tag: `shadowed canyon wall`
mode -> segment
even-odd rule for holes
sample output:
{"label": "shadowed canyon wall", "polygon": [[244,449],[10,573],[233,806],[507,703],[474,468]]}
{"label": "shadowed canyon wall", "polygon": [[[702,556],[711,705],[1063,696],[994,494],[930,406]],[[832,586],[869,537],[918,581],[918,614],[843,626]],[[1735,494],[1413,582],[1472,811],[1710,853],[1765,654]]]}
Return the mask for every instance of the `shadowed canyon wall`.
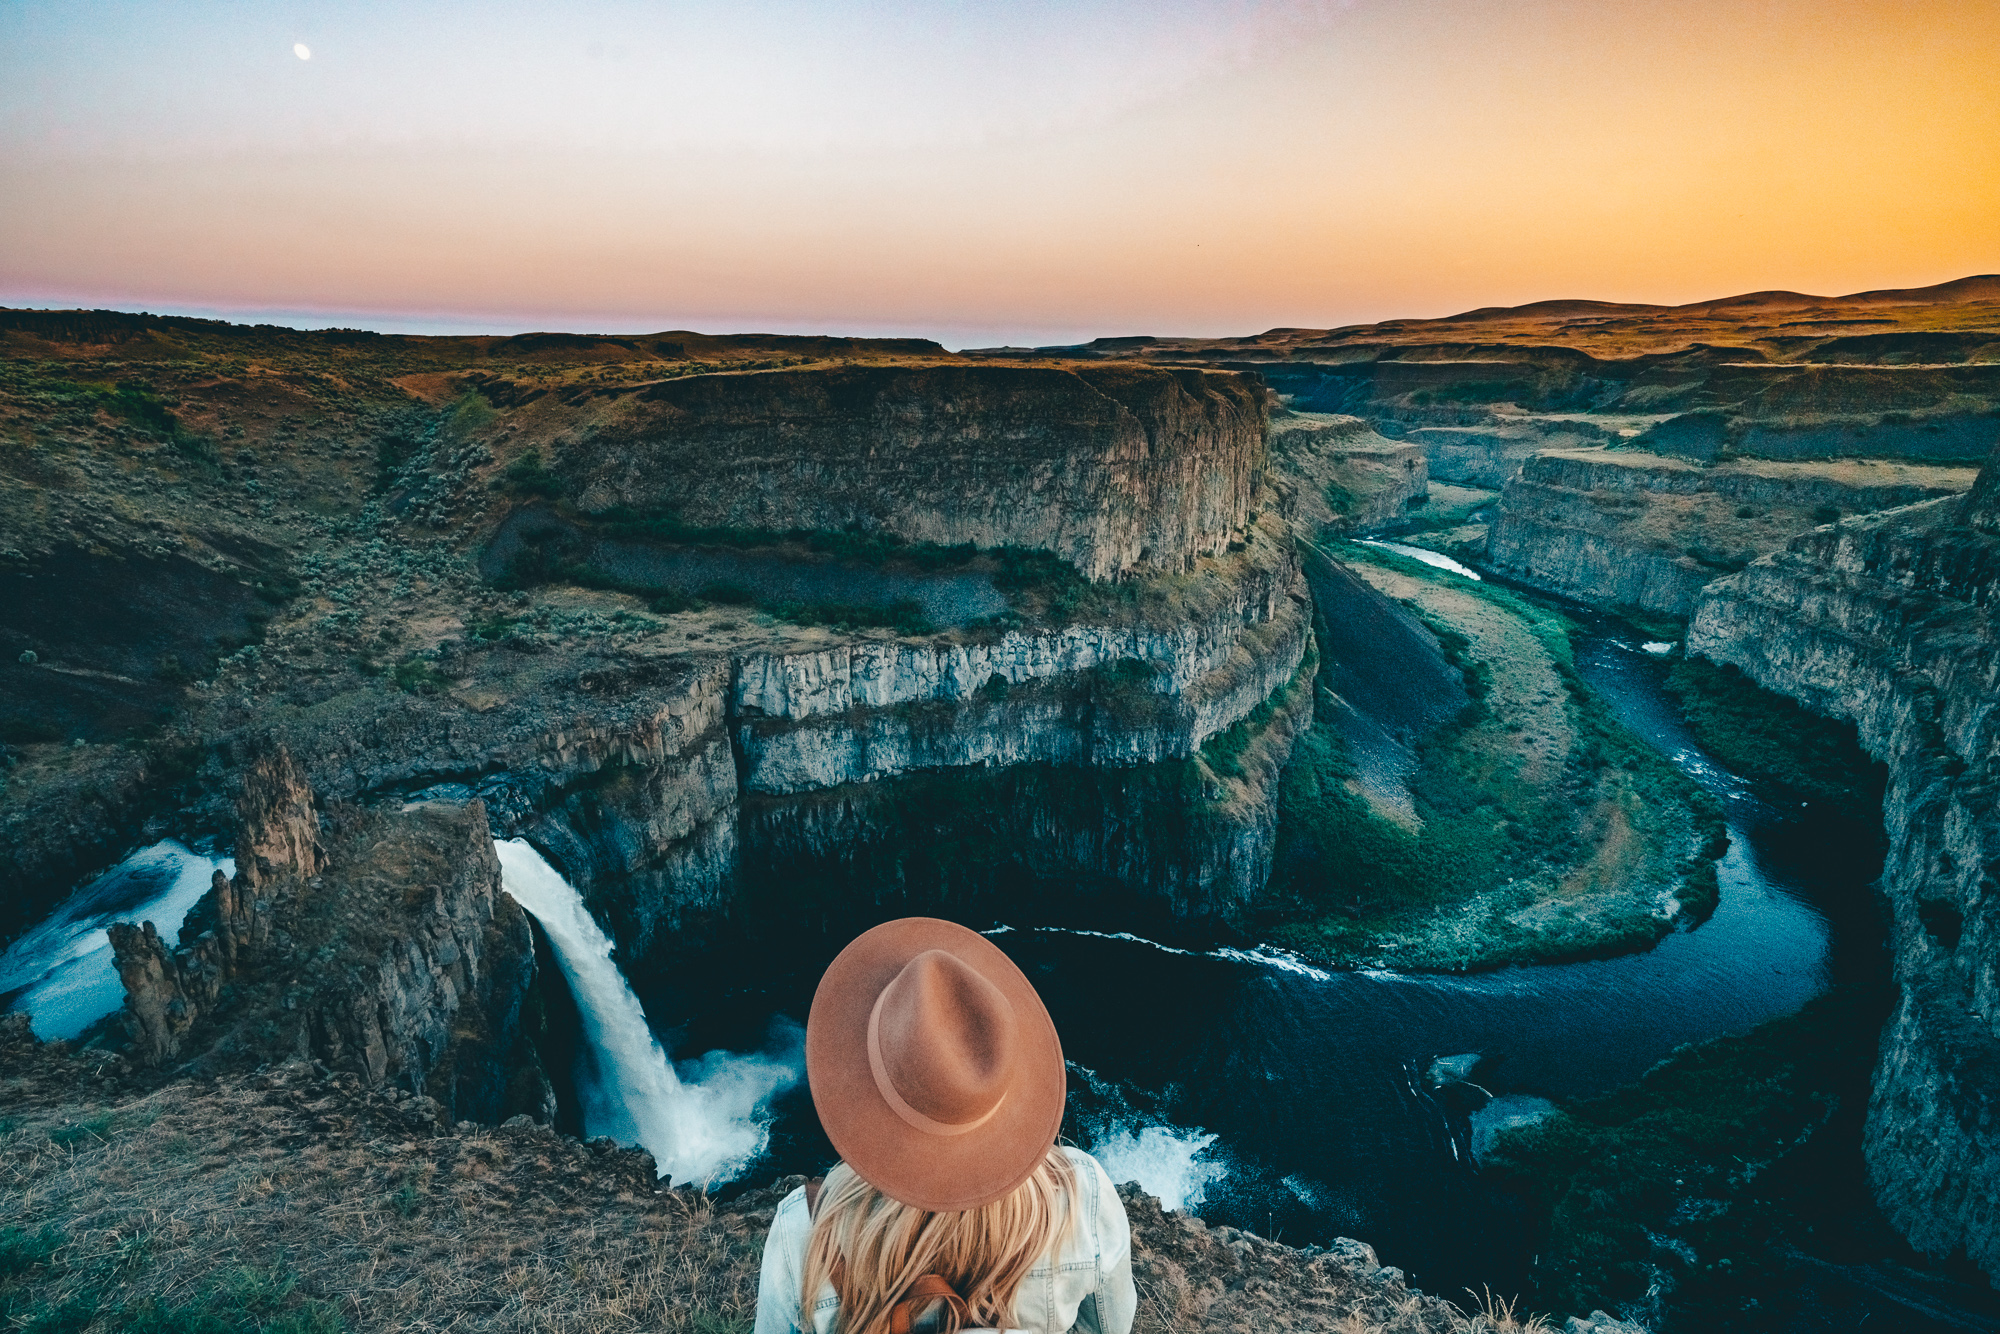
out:
{"label": "shadowed canyon wall", "polygon": [[1899,1000],[1882,1037],[1864,1144],[1872,1184],[1887,1215],[1919,1249],[1940,1257],[1961,1249],[1990,1276],[2000,1275],[2000,814],[2000,624],[2000,448],[1996,448],[1970,494],[1841,522],[1794,538],[1783,550],[1705,588],[1689,634],[1689,650],[1740,667],[1755,680],[1829,715],[1854,720],[1867,749],[1890,766],[1884,814],[1890,845],[1883,882],[1892,913],[1891,950]]}
{"label": "shadowed canyon wall", "polygon": [[488,394],[532,423],[542,414],[564,420],[568,432],[553,444],[551,465],[587,512],[620,509],[669,513],[688,524],[735,528],[883,531],[914,542],[1026,548],[1057,553],[1093,581],[1149,571],[1190,569],[1196,557],[1221,553],[1249,522],[1262,467],[1265,411],[1263,389],[1248,377],[1199,370],[1112,366],[946,366],[857,366],[676,378],[636,389],[571,390],[544,400],[535,391],[488,386]]}

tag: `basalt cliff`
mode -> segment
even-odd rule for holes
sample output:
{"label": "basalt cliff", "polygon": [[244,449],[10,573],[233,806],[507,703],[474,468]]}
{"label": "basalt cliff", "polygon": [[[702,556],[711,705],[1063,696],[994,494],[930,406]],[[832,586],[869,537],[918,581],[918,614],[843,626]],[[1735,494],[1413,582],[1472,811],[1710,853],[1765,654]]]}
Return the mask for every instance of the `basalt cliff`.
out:
{"label": "basalt cliff", "polygon": [[[1047,885],[1118,912],[1225,924],[1246,914],[1267,881],[1275,834],[1274,778],[1311,707],[1309,601],[1266,443],[1266,389],[1254,376],[1182,366],[993,364],[902,344],[803,339],[379,339],[85,313],[10,312],[2,331],[18,369],[0,461],[21,483],[4,501],[0,658],[10,770],[0,831],[18,931],[80,874],[177,818],[226,832],[235,776],[275,744],[325,805],[376,807],[414,797],[478,803],[495,835],[528,837],[562,868],[629,949],[696,948],[707,930],[747,928],[779,900],[837,915],[853,883],[923,904],[1030,901]],[[115,363],[126,377],[111,390],[73,378]],[[1226,734],[1232,763],[1216,773],[1203,749]],[[806,882],[826,886],[820,903],[788,901]]]}
{"label": "basalt cliff", "polygon": [[552,1120],[554,1092],[520,1020],[536,969],[528,916],[504,893],[485,814],[479,803],[428,803],[397,809],[321,808],[292,757],[277,747],[248,764],[237,794],[236,874],[215,873],[211,888],[172,943],[149,922],[111,926],[111,945],[126,994],[127,1058],[143,1066],[187,1072],[291,1059],[354,1074],[364,1087],[391,1085],[420,1096],[446,1124],[465,1118],[493,1122],[524,1112]]}
{"label": "basalt cliff", "polygon": [[2000,448],[1996,448],[1967,497],[1934,500],[1817,529],[1702,591],[1689,634],[1689,650],[1738,667],[1762,684],[1858,725],[1863,744],[1890,768],[1884,816],[1890,846],[1882,883],[1892,912],[1891,949],[1898,999],[1881,1044],[1864,1141],[1871,1181],[1887,1214],[1918,1248],[1937,1256],[1964,1253],[1990,1275],[2000,1272],[2000,880],[2000,820],[1994,807],[2000,768],[2000,638]]}

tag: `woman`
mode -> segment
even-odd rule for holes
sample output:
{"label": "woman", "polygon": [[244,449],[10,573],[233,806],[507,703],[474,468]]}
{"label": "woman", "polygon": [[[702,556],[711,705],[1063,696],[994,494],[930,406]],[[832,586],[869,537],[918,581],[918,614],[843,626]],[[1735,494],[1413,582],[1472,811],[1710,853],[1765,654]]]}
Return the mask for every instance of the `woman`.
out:
{"label": "woman", "polygon": [[841,1160],[822,1182],[794,1191],[780,1204],[767,1240],[760,1280],[755,1334],[895,1334],[982,1329],[1128,1334],[1135,1312],[1128,1221],[1111,1182],[1093,1157],[1054,1143],[1064,1108],[1067,1075],[1054,1026],[1031,983],[996,946],[965,927],[930,918],[906,918],[876,927],[849,944],[828,968],[813,999],[806,1037],[807,1074],[816,1110]]}

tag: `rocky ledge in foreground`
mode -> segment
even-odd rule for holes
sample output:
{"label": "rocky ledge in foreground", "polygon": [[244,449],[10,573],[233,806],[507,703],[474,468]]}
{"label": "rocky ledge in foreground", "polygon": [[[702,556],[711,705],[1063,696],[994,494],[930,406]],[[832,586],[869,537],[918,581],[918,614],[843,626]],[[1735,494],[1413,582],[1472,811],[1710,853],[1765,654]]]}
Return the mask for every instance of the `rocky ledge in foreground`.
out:
{"label": "rocky ledge in foreground", "polygon": [[[650,1155],[599,1140],[583,1143],[520,1117],[498,1128],[446,1122],[440,1103],[300,1062],[257,1073],[153,1086],[117,1056],[36,1043],[17,1018],[0,1026],[0,1165],[14,1186],[6,1269],[0,1269],[0,1317],[15,1322],[62,1313],[77,1334],[124,1328],[148,1312],[221,1321],[201,1328],[254,1328],[279,1322],[299,1330],[646,1328],[673,1331],[748,1331],[764,1234],[792,1178],[723,1202],[693,1189],[662,1189]],[[1140,1332],[1257,1330],[1480,1334],[1538,1328],[1502,1315],[1471,1315],[1412,1288],[1359,1241],[1299,1250],[1171,1212],[1131,1184],[1122,1189],[1134,1230]],[[1571,1319],[1572,1334],[1643,1334],[1633,1325]]]}

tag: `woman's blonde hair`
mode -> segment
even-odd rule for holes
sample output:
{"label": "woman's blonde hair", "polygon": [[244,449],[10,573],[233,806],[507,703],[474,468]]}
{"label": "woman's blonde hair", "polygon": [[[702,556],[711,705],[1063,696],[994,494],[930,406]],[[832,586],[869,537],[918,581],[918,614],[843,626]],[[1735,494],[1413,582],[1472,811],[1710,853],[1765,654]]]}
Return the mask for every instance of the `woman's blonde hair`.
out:
{"label": "woman's blonde hair", "polygon": [[[966,1324],[1007,1328],[1019,1288],[1034,1264],[1063,1240],[1072,1223],[1072,1167],[1060,1148],[1053,1145],[1028,1178],[1002,1199],[973,1210],[936,1213],[900,1203],[882,1194],[841,1162],[828,1173],[820,1193],[803,1266],[802,1310],[809,1330],[813,1305],[822,1287],[830,1284],[840,1301],[840,1334],[888,1334],[894,1310],[925,1275],[939,1275],[964,1299]],[[943,1329],[954,1334],[961,1328],[960,1312],[947,1308]]]}

